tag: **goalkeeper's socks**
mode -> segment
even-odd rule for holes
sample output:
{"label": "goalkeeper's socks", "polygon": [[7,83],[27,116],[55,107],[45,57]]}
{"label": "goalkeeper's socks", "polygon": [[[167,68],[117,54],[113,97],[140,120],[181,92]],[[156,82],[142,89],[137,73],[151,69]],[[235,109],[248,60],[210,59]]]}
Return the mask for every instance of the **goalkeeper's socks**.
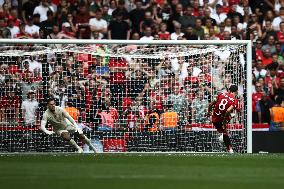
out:
{"label": "goalkeeper's socks", "polygon": [[229,137],[228,134],[223,134],[223,138],[225,145],[227,149],[228,150],[232,148],[231,142]]}
{"label": "goalkeeper's socks", "polygon": [[90,139],[89,139],[85,136],[84,135],[86,143],[96,154],[97,152],[97,151],[93,144],[92,144]]}
{"label": "goalkeeper's socks", "polygon": [[72,139],[69,141],[71,145],[75,147],[78,151],[82,150],[82,148],[78,146],[76,142]]}

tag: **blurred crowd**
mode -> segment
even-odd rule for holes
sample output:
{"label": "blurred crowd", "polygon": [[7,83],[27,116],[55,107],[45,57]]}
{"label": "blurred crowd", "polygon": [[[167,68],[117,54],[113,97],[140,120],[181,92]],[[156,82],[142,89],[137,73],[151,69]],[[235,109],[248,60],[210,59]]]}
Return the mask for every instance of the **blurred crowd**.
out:
{"label": "blurred crowd", "polygon": [[[28,0],[21,3],[16,0],[2,0],[0,14],[0,38],[80,39],[122,39],[145,40],[251,40],[253,44],[252,49],[253,75],[253,92],[252,107],[254,123],[284,122],[283,106],[284,92],[284,0],[259,0],[255,1],[243,0],[81,0]],[[112,127],[121,127],[121,124],[117,126],[119,117],[126,121],[124,127],[146,127],[151,130],[162,125],[169,128],[180,123],[184,125],[194,123],[207,123],[209,119],[205,117],[206,108],[211,99],[212,92],[210,88],[213,78],[204,58],[200,57],[193,59],[182,58],[175,60],[184,66],[175,68],[173,61],[165,59],[156,61],[138,60],[133,64],[123,58],[79,57],[73,54],[66,53],[59,56],[49,57],[49,85],[48,96],[56,99],[59,105],[64,108],[73,107],[74,117],[83,122],[93,122],[100,126],[107,125],[102,118],[112,119]],[[19,119],[24,119],[27,124],[34,123],[35,119],[30,119],[41,105],[42,93],[42,57],[34,57],[7,59],[2,56],[0,61],[1,107],[1,119],[6,121],[10,119],[7,115],[14,115]],[[225,81],[233,84],[233,71],[224,74]],[[170,116],[174,123],[163,123]],[[196,71],[193,64],[201,70],[198,74],[191,74]],[[105,111],[113,115],[100,114]],[[14,122],[23,121],[11,118]],[[6,108],[12,104],[15,108]],[[271,129],[277,130],[277,125]]]}

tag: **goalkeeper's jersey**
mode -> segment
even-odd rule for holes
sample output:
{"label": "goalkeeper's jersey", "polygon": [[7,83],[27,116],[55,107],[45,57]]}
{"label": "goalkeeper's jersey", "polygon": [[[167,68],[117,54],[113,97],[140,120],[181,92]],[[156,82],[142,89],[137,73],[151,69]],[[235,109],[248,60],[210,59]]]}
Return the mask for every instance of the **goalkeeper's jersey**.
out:
{"label": "goalkeeper's jersey", "polygon": [[51,112],[48,108],[43,115],[43,120],[47,121],[50,125],[51,124],[54,130],[63,130],[67,129],[68,125],[72,124],[68,121],[68,123],[66,117],[68,117],[68,113],[62,108],[58,106],[56,106],[55,109],[55,113]]}

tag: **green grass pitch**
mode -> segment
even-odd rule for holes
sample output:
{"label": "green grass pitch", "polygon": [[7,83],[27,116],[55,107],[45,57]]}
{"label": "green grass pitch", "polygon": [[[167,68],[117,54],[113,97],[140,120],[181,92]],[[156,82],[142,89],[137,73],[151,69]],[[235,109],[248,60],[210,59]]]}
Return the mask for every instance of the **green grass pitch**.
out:
{"label": "green grass pitch", "polygon": [[21,189],[69,189],[74,188],[83,189],[87,188],[98,189],[146,189],[151,188],[160,189],[207,188],[230,189],[237,188],[262,189],[284,188],[284,155],[276,154],[190,154],[99,154],[95,155],[91,154],[50,154],[40,155],[36,154],[16,155],[8,155],[2,154],[0,157],[0,189],[10,189],[14,188]]}

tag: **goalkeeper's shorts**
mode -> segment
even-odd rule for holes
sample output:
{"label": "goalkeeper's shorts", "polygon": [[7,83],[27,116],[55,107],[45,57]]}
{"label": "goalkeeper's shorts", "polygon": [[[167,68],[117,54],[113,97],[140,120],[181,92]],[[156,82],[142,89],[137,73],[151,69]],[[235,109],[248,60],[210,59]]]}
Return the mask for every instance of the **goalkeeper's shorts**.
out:
{"label": "goalkeeper's shorts", "polygon": [[61,136],[62,133],[67,132],[72,133],[77,132],[79,134],[83,134],[83,133],[82,129],[78,128],[77,128],[71,124],[72,125],[68,125],[66,129],[60,129],[55,131],[56,134],[60,136]]}

